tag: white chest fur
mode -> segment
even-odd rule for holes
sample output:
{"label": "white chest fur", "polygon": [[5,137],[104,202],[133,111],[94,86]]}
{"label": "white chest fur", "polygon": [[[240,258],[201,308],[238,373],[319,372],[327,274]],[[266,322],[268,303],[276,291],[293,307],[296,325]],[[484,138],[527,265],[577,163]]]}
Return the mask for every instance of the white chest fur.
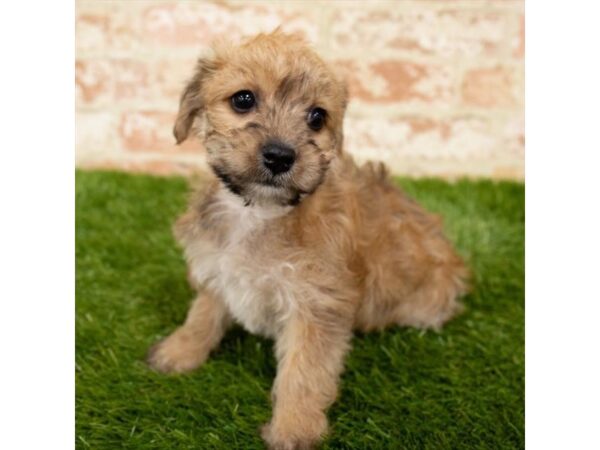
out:
{"label": "white chest fur", "polygon": [[268,237],[264,233],[265,227],[272,221],[289,212],[292,207],[270,206],[272,207],[244,206],[241,199],[223,190],[218,195],[218,201],[214,208],[229,231],[222,242],[202,238],[187,247],[186,252],[191,274],[197,282],[209,288],[224,301],[233,318],[251,332],[271,337],[275,335],[279,327],[294,309],[295,305],[291,280],[294,270],[293,265],[288,261],[273,257],[268,248]]}

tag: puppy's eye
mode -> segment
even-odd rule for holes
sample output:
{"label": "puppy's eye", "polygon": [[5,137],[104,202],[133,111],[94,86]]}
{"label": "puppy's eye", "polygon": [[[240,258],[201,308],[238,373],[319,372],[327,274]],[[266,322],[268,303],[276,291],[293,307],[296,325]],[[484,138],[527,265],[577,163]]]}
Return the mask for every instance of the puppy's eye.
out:
{"label": "puppy's eye", "polygon": [[315,107],[309,111],[307,118],[307,123],[310,128],[315,131],[321,130],[324,125],[327,114],[325,110],[319,107]]}
{"label": "puppy's eye", "polygon": [[231,98],[231,103],[232,107],[236,112],[241,113],[245,113],[249,111],[254,107],[255,103],[255,96],[251,91],[247,90],[243,90],[235,93]]}

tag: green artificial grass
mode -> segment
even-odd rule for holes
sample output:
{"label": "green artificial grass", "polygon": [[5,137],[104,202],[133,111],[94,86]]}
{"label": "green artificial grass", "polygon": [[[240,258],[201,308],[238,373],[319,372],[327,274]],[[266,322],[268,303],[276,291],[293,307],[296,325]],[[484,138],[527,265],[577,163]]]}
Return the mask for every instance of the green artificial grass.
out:
{"label": "green artificial grass", "polygon": [[[269,393],[276,369],[271,342],[236,328],[228,332],[221,345],[202,368],[189,375],[165,376],[150,371],[143,361],[148,347],[182,323],[193,294],[186,282],[186,266],[170,232],[173,221],[185,208],[188,186],[183,178],[164,178],[104,172],[77,172],[76,185],[76,448],[229,449],[262,449],[258,428],[270,418]],[[466,312],[438,333],[397,328],[355,337],[342,379],[339,398],[330,411],[331,434],[322,447],[328,449],[445,449],[468,448],[492,449],[524,447],[524,185],[515,183],[483,181],[462,181],[452,184],[434,180],[398,180],[402,187],[430,210],[443,214],[447,232],[474,273],[474,292],[465,298]]]}

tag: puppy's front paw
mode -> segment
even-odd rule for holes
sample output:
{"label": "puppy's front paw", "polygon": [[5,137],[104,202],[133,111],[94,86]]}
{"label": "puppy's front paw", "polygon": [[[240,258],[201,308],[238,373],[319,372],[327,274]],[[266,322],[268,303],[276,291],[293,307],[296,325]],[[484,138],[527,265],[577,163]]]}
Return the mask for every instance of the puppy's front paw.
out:
{"label": "puppy's front paw", "polygon": [[291,416],[287,419],[277,418],[274,417],[271,422],[263,426],[261,434],[269,450],[311,450],[317,448],[321,440],[327,432],[327,420],[324,414],[320,413],[312,417],[299,414],[295,417]]}
{"label": "puppy's front paw", "polygon": [[183,373],[191,371],[200,366],[207,358],[208,352],[197,339],[182,326],[168,337],[156,343],[149,351],[147,357],[147,362],[154,370],[164,373]]}

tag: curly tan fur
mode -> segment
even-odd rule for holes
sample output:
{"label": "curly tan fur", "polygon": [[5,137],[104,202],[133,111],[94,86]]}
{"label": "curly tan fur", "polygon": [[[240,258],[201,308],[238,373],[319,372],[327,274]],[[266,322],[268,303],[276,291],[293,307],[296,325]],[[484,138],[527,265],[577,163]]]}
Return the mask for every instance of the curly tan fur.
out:
{"label": "curly tan fur", "polygon": [[[233,320],[250,331],[275,339],[278,371],[272,391],[273,419],[261,431],[269,449],[314,448],[327,431],[326,411],[336,398],[338,381],[354,330],[369,331],[394,324],[437,329],[461,309],[457,299],[466,292],[467,270],[443,234],[440,219],[430,214],[392,185],[383,166],[369,163],[359,168],[342,149],[342,127],[347,95],[344,83],[299,37],[278,32],[260,35],[238,46],[221,43],[215,47],[213,56],[199,61],[196,72],[183,93],[174,132],[179,143],[194,131],[204,140],[209,164],[217,176],[194,197],[187,212],[178,220],[174,231],[185,252],[191,281],[199,292],[183,325],[150,351],[149,363],[162,372],[184,372],[201,366]],[[270,178],[260,160],[260,147],[273,138],[294,148],[297,159],[290,172]],[[239,90],[251,90],[257,96],[256,108],[244,115],[234,112],[229,98]],[[315,132],[306,125],[306,112],[316,105],[328,111],[324,129]]]}

